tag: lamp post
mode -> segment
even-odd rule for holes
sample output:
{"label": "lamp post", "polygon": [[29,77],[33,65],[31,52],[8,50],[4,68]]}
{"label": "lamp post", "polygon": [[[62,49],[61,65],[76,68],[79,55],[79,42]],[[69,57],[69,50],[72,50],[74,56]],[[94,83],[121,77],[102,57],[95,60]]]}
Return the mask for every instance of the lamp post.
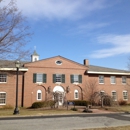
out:
{"label": "lamp post", "polygon": [[13,115],[14,114],[19,114],[18,105],[18,77],[19,73],[20,61],[16,61],[15,64],[15,65],[17,69],[16,82],[16,105],[14,111]]}

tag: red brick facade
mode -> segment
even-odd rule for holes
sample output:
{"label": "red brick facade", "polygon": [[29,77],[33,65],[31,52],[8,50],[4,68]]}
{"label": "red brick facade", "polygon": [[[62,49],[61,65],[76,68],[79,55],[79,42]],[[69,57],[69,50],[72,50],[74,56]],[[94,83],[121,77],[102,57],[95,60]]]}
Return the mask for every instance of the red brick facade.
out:
{"label": "red brick facade", "polygon": [[[97,81],[96,87],[97,85],[97,91],[103,91],[107,93],[108,95],[112,95],[112,91],[116,92],[117,100],[123,99],[123,91],[127,91],[128,97],[126,101],[130,102],[129,91],[130,91],[129,87],[126,82],[124,85],[122,82],[122,76],[126,76],[128,82],[129,73],[125,72],[111,72],[106,72],[102,73],[97,71],[90,72],[90,69],[88,64],[88,60],[85,60],[86,65],[82,65],[80,64],[60,56],[56,56],[58,57],[54,57],[46,59],[28,63],[24,64],[24,68],[28,70],[23,72],[21,68],[19,75],[18,96],[18,102],[19,106],[27,107],[31,107],[32,103],[37,101],[53,99],[53,96],[49,93],[58,90],[63,92],[62,98],[63,98],[60,105],[62,105],[65,99],[68,100],[74,100],[80,99],[80,100],[84,99],[87,100],[85,95],[86,95],[84,90],[86,89],[88,81],[93,79]],[[5,83],[0,83],[0,92],[6,92],[6,101],[5,105],[10,105],[15,106],[15,101],[16,79],[16,73],[13,71],[8,71],[11,73],[7,73],[7,82]],[[63,75],[63,82],[54,82],[54,77],[56,74]],[[40,74],[39,78],[43,76],[45,81],[44,83],[33,81],[36,80],[36,74]],[[102,84],[99,83],[99,75],[105,76],[104,77],[104,83]],[[115,76],[115,80],[116,80],[115,84],[111,84],[110,77],[111,76]],[[78,82],[72,84],[72,80],[79,80],[79,84]],[[1,73],[6,73],[5,71],[1,71]],[[69,88],[69,93],[67,90],[68,86]],[[76,96],[76,92],[78,92],[77,98]],[[40,97],[38,97],[38,93],[40,93]],[[56,61],[61,61],[57,64]],[[71,79],[75,76],[76,74],[75,79]],[[57,78],[56,80],[62,80]]]}

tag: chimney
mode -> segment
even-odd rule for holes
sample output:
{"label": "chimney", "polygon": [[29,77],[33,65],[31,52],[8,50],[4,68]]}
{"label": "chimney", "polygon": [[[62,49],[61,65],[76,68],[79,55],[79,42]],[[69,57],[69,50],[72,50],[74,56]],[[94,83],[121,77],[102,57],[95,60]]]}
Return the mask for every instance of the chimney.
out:
{"label": "chimney", "polygon": [[88,59],[84,59],[84,64],[85,66],[89,66],[89,60]]}

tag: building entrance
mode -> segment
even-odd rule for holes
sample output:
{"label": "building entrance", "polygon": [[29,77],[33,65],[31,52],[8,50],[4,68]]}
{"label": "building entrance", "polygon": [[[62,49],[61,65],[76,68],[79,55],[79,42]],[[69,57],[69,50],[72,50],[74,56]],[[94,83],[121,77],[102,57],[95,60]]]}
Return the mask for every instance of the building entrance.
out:
{"label": "building entrance", "polygon": [[59,104],[57,105],[61,105],[59,106],[63,105],[64,101],[64,89],[60,86],[55,86],[53,90],[54,95],[53,93],[54,97],[52,98]]}

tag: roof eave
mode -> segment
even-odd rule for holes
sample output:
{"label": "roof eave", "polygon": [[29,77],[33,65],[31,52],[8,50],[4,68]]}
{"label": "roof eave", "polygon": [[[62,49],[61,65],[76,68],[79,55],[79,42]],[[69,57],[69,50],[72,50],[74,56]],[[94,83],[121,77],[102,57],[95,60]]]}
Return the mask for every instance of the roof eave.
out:
{"label": "roof eave", "polygon": [[[18,69],[14,68],[0,68],[0,71],[16,71]],[[19,68],[19,71],[26,71],[24,72],[28,71],[28,68]]]}
{"label": "roof eave", "polygon": [[130,75],[130,73],[127,73],[123,72],[125,73],[121,72],[104,72],[92,71],[87,71],[88,74],[108,74],[121,75]]}

